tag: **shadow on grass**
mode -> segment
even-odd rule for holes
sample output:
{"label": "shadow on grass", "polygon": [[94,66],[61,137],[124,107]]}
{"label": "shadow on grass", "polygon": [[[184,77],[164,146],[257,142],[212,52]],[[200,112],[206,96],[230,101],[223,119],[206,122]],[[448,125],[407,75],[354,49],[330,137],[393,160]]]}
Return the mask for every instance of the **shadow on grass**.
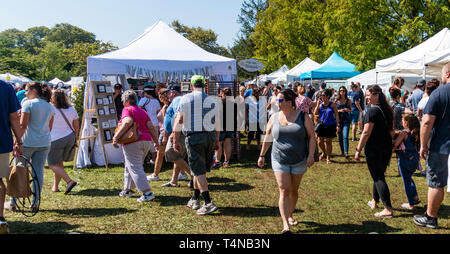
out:
{"label": "shadow on grass", "polygon": [[189,200],[190,198],[190,196],[188,195],[184,197],[176,196],[163,196],[157,195],[154,201],[156,202],[160,202],[160,206],[166,206],[164,207],[171,206],[178,206],[182,205],[185,206]]}
{"label": "shadow on grass", "polygon": [[94,217],[113,216],[123,214],[131,213],[136,211],[138,210],[132,210],[124,208],[77,208],[73,209],[61,209],[43,210],[40,211],[44,212],[50,212],[57,213],[61,215],[67,215],[73,217]]}
{"label": "shadow on grass", "polygon": [[222,177],[211,177],[207,179],[208,183],[229,183],[236,182],[236,180],[228,178]]}
{"label": "shadow on grass", "polygon": [[362,234],[366,234],[371,232],[384,233],[389,233],[398,232],[402,230],[397,228],[386,225],[386,223],[377,221],[363,221],[362,225],[354,224],[346,224],[330,225],[322,224],[314,222],[298,222],[307,225],[311,227],[311,229],[301,230],[295,232],[297,233],[339,233]]}
{"label": "shadow on grass", "polygon": [[250,185],[246,184],[238,183],[232,183],[230,184],[211,185],[208,186],[208,187],[210,191],[221,191],[234,192],[238,192],[253,189],[254,187]]}
{"label": "shadow on grass", "polygon": [[79,227],[78,225],[72,225],[65,222],[48,222],[34,223],[23,221],[10,221],[8,222],[11,234],[63,234],[68,233],[73,230]]}
{"label": "shadow on grass", "polygon": [[[217,213],[211,215],[214,216],[226,216],[249,217],[276,217],[280,216],[279,209],[278,207],[260,206],[256,206],[258,207],[219,207],[219,209]],[[295,212],[302,213],[305,211],[297,209],[296,208]]]}
{"label": "shadow on grass", "polygon": [[71,192],[71,194],[69,195],[80,196],[101,197],[112,196],[118,196],[118,195],[121,190],[122,189],[86,189],[76,192]]}

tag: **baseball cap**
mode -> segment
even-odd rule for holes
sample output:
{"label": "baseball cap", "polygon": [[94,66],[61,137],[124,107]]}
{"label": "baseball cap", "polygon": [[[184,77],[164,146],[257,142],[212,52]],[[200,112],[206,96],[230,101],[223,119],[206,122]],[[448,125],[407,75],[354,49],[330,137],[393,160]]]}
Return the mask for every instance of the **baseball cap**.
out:
{"label": "baseball cap", "polygon": [[160,92],[163,93],[170,91],[177,91],[179,94],[181,91],[180,86],[175,84],[170,84],[167,88]]}
{"label": "baseball cap", "polygon": [[117,83],[117,84],[114,85],[114,89],[122,89],[122,85]]}
{"label": "baseball cap", "polygon": [[418,87],[422,87],[426,85],[426,80],[424,79],[420,79],[419,81],[418,79],[417,85]]}
{"label": "baseball cap", "polygon": [[195,75],[191,77],[191,84],[196,84],[197,82],[201,82],[204,86],[205,82],[205,78],[203,76],[199,75]]}

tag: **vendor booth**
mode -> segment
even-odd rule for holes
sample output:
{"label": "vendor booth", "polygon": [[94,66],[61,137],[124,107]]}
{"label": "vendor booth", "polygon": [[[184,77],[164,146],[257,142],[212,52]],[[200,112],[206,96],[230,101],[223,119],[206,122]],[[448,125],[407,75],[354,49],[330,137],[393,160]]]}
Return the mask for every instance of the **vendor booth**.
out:
{"label": "vendor booth", "polygon": [[286,73],[286,81],[289,82],[293,82],[298,79],[298,78],[301,74],[302,73],[310,71],[316,69],[320,67],[320,64],[307,57],[306,58]]}
{"label": "vendor booth", "polygon": [[398,55],[382,60],[376,61],[376,68],[378,72],[409,73],[419,74],[423,77],[427,75],[439,77],[444,64],[450,61],[450,29],[445,28],[422,43]]}
{"label": "vendor booth", "polygon": [[[125,90],[130,89],[126,78],[135,78],[144,77],[156,82],[181,83],[188,80],[193,75],[203,75],[211,81],[234,83],[236,76],[236,60],[214,54],[206,51],[179,34],[164,22],[160,21],[150,27],[140,36],[125,47],[121,49],[100,55],[88,57],[87,76],[86,86],[92,81],[108,81],[113,85],[120,82]],[[76,163],[76,168],[83,168],[95,164],[101,166],[105,165],[101,144],[100,135],[95,139],[81,140]],[[109,164],[119,164],[123,163],[122,149],[116,149],[110,144],[105,144],[106,158]],[[97,130],[92,124],[84,124],[80,134],[81,138],[94,135]],[[94,104],[93,92],[87,96],[87,89],[85,89],[85,108],[92,108]],[[96,112],[86,112],[84,118],[85,123],[90,123]]]}
{"label": "vendor booth", "polygon": [[317,68],[313,70],[301,73],[299,78],[303,80],[306,79],[315,80],[319,79],[323,80],[326,79],[344,79],[352,77],[357,75],[361,72],[356,71],[356,66],[342,58],[337,52],[333,52],[333,54],[323,63]]}

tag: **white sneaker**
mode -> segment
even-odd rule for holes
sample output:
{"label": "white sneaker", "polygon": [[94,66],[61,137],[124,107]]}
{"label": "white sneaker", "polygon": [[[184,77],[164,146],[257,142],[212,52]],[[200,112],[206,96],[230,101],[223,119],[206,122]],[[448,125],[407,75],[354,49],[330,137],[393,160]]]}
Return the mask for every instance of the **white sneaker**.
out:
{"label": "white sneaker", "polygon": [[213,212],[217,210],[218,209],[212,202],[206,205],[205,203],[198,211],[197,209],[197,214],[200,215],[205,215]]}
{"label": "white sneaker", "polygon": [[184,180],[188,179],[188,175],[186,174],[181,174],[181,172],[178,176],[178,180]]}
{"label": "white sneaker", "polygon": [[119,194],[120,197],[125,197],[129,198],[133,196],[132,195],[134,194],[134,192],[130,190],[126,191],[127,190],[122,190]]}
{"label": "white sneaker", "polygon": [[192,208],[190,209],[196,210],[200,208],[200,201],[198,200],[193,200],[192,198],[188,201],[187,206],[187,207]]}
{"label": "white sneaker", "polygon": [[159,176],[154,176],[156,175],[152,174],[148,176],[147,175],[147,180],[150,181],[160,181],[160,180]]}
{"label": "white sneaker", "polygon": [[145,194],[141,196],[141,197],[137,199],[137,201],[142,203],[143,202],[148,202],[153,200],[154,198],[155,200],[155,197],[151,191],[149,194]]}

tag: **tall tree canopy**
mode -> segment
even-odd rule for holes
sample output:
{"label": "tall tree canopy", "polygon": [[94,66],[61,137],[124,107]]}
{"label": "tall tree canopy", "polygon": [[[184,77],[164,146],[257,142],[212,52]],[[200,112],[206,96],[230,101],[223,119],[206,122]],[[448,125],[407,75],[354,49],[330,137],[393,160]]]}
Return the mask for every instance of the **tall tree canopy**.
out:
{"label": "tall tree canopy", "polygon": [[359,70],[367,70],[375,67],[375,61],[392,56],[419,44],[448,25],[450,3],[444,0],[322,0],[267,0],[267,8],[257,14],[257,21],[253,33],[249,36],[255,44],[254,56],[267,59],[265,71],[273,71],[283,64],[292,66],[308,56],[318,62],[323,62],[333,51],[337,51],[347,60],[357,65]]}

